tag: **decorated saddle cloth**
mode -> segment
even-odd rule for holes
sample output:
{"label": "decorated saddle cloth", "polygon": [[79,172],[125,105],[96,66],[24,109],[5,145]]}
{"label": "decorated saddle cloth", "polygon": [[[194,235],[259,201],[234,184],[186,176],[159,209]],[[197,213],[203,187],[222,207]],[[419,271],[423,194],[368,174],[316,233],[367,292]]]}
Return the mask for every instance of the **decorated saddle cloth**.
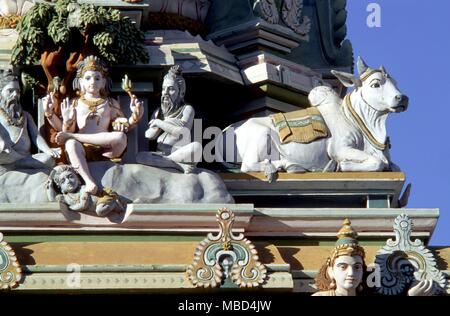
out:
{"label": "decorated saddle cloth", "polygon": [[314,106],[306,109],[285,113],[278,113],[271,116],[272,121],[279,135],[281,143],[283,144],[291,142],[308,143],[321,138],[328,137],[329,133],[325,122],[320,112]]}

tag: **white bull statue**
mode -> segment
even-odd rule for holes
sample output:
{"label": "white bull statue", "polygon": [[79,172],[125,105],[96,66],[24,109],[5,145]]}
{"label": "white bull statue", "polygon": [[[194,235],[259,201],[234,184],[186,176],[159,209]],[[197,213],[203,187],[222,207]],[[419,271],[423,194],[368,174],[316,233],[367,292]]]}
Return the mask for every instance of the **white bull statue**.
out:
{"label": "white bull statue", "polygon": [[316,87],[309,93],[309,101],[320,113],[328,129],[328,136],[306,143],[293,142],[282,143],[277,130],[270,116],[250,119],[236,123],[226,128],[216,144],[216,158],[228,167],[235,167],[240,166],[242,172],[265,172],[267,178],[271,183],[275,178],[277,171],[284,170],[288,172],[329,171],[353,171],[360,172],[392,170],[398,170],[397,166],[390,161],[389,148],[390,146],[386,131],[386,119],[390,113],[397,113],[405,111],[408,105],[408,98],[399,91],[396,84],[383,67],[376,69],[369,68],[362,59],[358,58],[357,66],[360,74],[359,78],[351,74],[337,71],[331,71],[345,86],[355,88],[342,100],[331,88],[324,86]]}

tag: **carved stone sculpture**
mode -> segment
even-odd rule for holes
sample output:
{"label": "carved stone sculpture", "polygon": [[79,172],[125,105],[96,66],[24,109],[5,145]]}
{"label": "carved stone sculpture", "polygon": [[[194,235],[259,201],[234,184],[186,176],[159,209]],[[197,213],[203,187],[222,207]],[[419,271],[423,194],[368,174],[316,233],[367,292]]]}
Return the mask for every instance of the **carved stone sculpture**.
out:
{"label": "carved stone sculpture", "polygon": [[306,35],[310,32],[311,26],[311,21],[309,17],[305,16],[302,17],[303,0],[284,0],[282,7],[281,14],[284,23],[293,30],[297,33],[301,35]]}
{"label": "carved stone sculpture", "polygon": [[422,289],[421,295],[437,295],[445,293],[447,286],[447,281],[443,273],[438,269],[436,260],[432,252],[426,248],[422,241],[418,239],[412,242],[411,237],[413,224],[411,219],[407,215],[403,214],[397,217],[394,222],[395,240],[389,239],[386,244],[377,254],[375,259],[375,263],[379,268],[381,275],[381,283],[377,290],[379,293],[387,295],[396,295],[404,293],[412,284],[415,288],[409,290],[409,295],[414,295],[418,288]]}
{"label": "carved stone sculpture", "polygon": [[121,212],[125,210],[124,206],[116,192],[109,189],[104,189],[100,192],[97,192],[97,196],[86,191],[86,186],[82,184],[80,177],[73,167],[66,165],[60,165],[55,167],[50,174],[47,185],[47,194],[49,201],[53,202],[58,201],[67,205],[70,210],[80,212],[90,212],[102,217],[106,216],[112,212]]}
{"label": "carved stone sculpture", "polygon": [[[414,245],[410,242],[411,222],[405,215],[400,215],[396,220],[396,241],[389,240],[388,244],[378,254],[375,262],[380,268],[381,276],[381,287],[374,289],[379,293],[384,294],[397,295],[403,292],[410,296],[426,296],[431,295],[440,289],[433,285],[433,280],[440,286],[441,290],[445,289],[445,277],[437,270],[436,265],[431,253],[423,247],[420,241],[416,241]],[[365,252],[356,239],[358,235],[351,226],[351,222],[347,218],[338,234],[338,240],[332,253],[320,270],[315,280],[315,284],[319,291],[312,296],[355,296],[364,289],[365,285],[366,264],[364,260]],[[416,277],[421,281],[413,282],[411,263],[413,260],[419,268]],[[420,266],[426,261],[429,266]],[[405,264],[410,259],[409,265]]]}
{"label": "carved stone sculpture", "polygon": [[[187,175],[153,167],[137,164],[119,164],[109,161],[88,162],[89,169],[96,183],[102,184],[102,186],[113,190],[128,203],[169,203],[173,204],[186,203],[234,203],[233,197],[229,193],[222,179],[213,172],[200,168],[197,173]],[[0,175],[0,203],[24,203],[31,204],[48,202],[47,191],[46,187],[50,171],[49,169],[39,172],[27,173],[22,170],[10,171]],[[24,196],[23,192],[29,193]]]}
{"label": "carved stone sculpture", "polygon": [[[223,136],[218,138],[216,154],[219,161],[224,161],[228,167],[240,166],[242,172],[265,172],[269,181],[273,181],[278,170],[292,172],[323,171],[373,171],[398,170],[397,166],[391,162],[389,151],[390,145],[386,130],[385,122],[390,113],[397,113],[405,111],[408,105],[408,98],[397,89],[396,83],[383,67],[376,69],[369,68],[361,58],[358,58],[358,67],[360,76],[356,77],[351,74],[335,71],[331,71],[345,86],[356,88],[342,100],[330,87],[321,86],[313,89],[309,95],[311,106],[317,109],[319,115],[313,114],[317,120],[325,122],[331,136],[304,143],[295,142],[283,143],[280,139],[279,131],[273,122],[273,117],[254,118],[231,125],[224,131]],[[283,123],[288,130],[311,123],[314,131],[314,120],[310,119],[303,123],[303,116]],[[234,154],[223,156],[225,145],[228,152],[230,147],[234,149]]]}
{"label": "carved stone sculpture", "polygon": [[[40,134],[36,125],[31,115],[27,112],[23,110],[20,99],[20,88],[18,78],[13,74],[11,70],[6,70],[0,72],[0,170],[25,169],[51,168],[54,164],[54,158],[59,157],[61,152],[59,148],[54,149],[50,148],[45,140]],[[31,143],[43,152],[31,155]]]}
{"label": "carved stone sculpture", "polygon": [[178,65],[171,68],[167,75],[164,78],[162,88],[161,107],[154,112],[149,123],[149,127],[145,134],[146,138],[153,140],[157,139],[157,148],[158,152],[139,152],[135,160],[139,163],[161,168],[174,168],[186,173],[192,173],[196,164],[201,159],[202,151],[201,143],[195,142],[191,142],[191,131],[193,127],[195,113],[194,108],[190,105],[185,103],[184,98],[186,90],[186,84],[181,72],[181,68]]}
{"label": "carved stone sculpture", "polygon": [[20,266],[14,251],[6,241],[4,241],[4,237],[2,233],[0,233],[0,289],[8,289],[12,288],[18,284],[21,280],[22,276],[22,270]]}
{"label": "carved stone sculpture", "polygon": [[[71,100],[67,98],[57,105],[57,100],[52,92],[43,99],[44,113],[50,125],[57,131],[56,142],[64,146],[67,153],[67,158],[83,179],[86,186],[86,192],[95,194],[98,188],[88,168],[87,161],[107,159],[116,159],[122,156],[127,146],[127,139],[126,132],[135,126],[143,116],[142,103],[133,95],[130,103],[131,117],[126,118],[122,111],[118,101],[109,97],[109,91],[111,84],[106,64],[95,56],[88,56],[77,66],[78,70],[73,84],[75,90],[79,91],[80,96]],[[61,118],[55,114],[55,107],[61,107]]]}
{"label": "carved stone sculpture", "polygon": [[186,17],[196,21],[203,22],[207,15],[210,5],[210,0],[152,0],[150,3],[150,11],[153,12],[166,13],[170,13]]}
{"label": "carved stone sculpture", "polygon": [[359,244],[357,240],[357,233],[352,229],[350,220],[346,219],[343,224],[343,226],[337,234],[338,238],[335,248],[330,256],[320,270],[316,278],[315,283],[317,287],[320,291],[312,295],[314,296],[356,296],[358,291],[362,290],[363,275],[365,270],[365,254],[364,250]]}
{"label": "carved stone sculpture", "polygon": [[220,209],[216,216],[220,226],[220,230],[219,234],[215,236],[211,233],[197,246],[193,263],[187,268],[187,274],[190,281],[197,287],[220,287],[222,283],[228,278],[237,285],[241,287],[258,287],[265,282],[267,270],[264,265],[260,263],[254,245],[241,234],[235,236],[232,231],[235,215],[229,209]]}
{"label": "carved stone sculpture", "polygon": [[274,0],[256,0],[254,4],[254,7],[266,21],[272,24],[277,24],[279,21],[279,12]]}

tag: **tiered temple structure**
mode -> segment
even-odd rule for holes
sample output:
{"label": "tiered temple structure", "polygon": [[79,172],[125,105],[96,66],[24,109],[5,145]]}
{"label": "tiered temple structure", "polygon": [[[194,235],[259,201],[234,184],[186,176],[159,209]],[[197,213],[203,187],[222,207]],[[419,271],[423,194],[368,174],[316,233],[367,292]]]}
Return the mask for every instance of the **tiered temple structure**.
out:
{"label": "tiered temple structure", "polygon": [[[0,229],[4,242],[0,246],[0,285],[12,292],[67,293],[117,292],[202,293],[204,287],[211,287],[220,292],[224,288],[238,292],[250,287],[263,291],[284,291],[310,295],[319,290],[313,283],[321,267],[335,247],[336,235],[347,217],[358,234],[359,245],[365,249],[365,261],[370,271],[381,271],[381,280],[372,293],[391,295],[404,293],[409,286],[423,278],[433,278],[434,294],[450,293],[446,283],[449,276],[450,248],[428,247],[432,252],[425,251],[439,218],[439,209],[405,208],[409,189],[404,195],[406,175],[389,164],[377,171],[345,171],[346,158],[331,167],[288,172],[283,168],[268,182],[267,170],[243,172],[236,164],[232,167],[204,159],[191,169],[161,168],[152,161],[142,166],[135,161],[139,153],[155,151],[156,142],[145,138],[153,120],[163,120],[157,111],[164,102],[166,75],[176,65],[185,81],[184,101],[196,110],[191,137],[205,150],[216,135],[207,131],[215,127],[221,130],[238,121],[311,108],[311,90],[322,85],[330,88],[341,101],[348,90],[331,71],[354,74],[354,58],[351,43],[346,38],[346,0],[146,0],[138,1],[104,0],[53,1],[7,0],[0,3],[0,68],[12,68],[29,85],[21,85],[21,103],[24,110],[30,113],[50,147],[58,147],[53,134],[48,129],[52,114],[44,109],[45,96],[51,93],[74,97],[71,83],[77,71],[58,72],[67,64],[43,58],[59,44],[46,39],[39,44],[29,43],[23,59],[17,54],[26,17],[38,6],[73,5],[65,22],[80,26],[75,13],[85,4],[118,9],[122,18],[127,16],[142,33],[143,58],[124,56],[113,62],[100,37],[94,37],[95,50],[69,52],[63,57],[96,55],[108,64],[112,84],[110,95],[121,105],[124,118],[134,117],[133,127],[126,135],[128,141],[125,153],[114,161],[89,162],[89,169],[100,188],[110,186],[123,200],[123,211],[104,217],[69,209],[67,199],[49,200],[46,189],[51,169],[10,168],[5,164],[0,165]],[[136,96],[141,104],[140,120],[128,105]],[[132,93],[121,88],[121,78],[126,73],[132,82]],[[411,265],[416,274],[402,277],[401,265]],[[25,62],[33,48],[38,58],[31,62]],[[384,75],[384,70],[370,70],[361,62],[361,69]],[[64,91],[54,82],[55,78],[63,80]],[[396,281],[389,285],[383,280],[384,276]],[[0,132],[0,154],[4,149]],[[56,164],[70,164],[57,158]],[[375,262],[383,268],[375,270]],[[56,111],[54,115],[65,119]]]}

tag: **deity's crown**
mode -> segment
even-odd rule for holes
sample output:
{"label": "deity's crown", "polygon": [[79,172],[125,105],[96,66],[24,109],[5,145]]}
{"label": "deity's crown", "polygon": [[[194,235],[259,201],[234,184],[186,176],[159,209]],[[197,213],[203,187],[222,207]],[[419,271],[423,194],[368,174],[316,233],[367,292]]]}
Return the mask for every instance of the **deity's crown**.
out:
{"label": "deity's crown", "polygon": [[108,69],[106,65],[101,59],[96,56],[91,55],[91,56],[86,57],[78,66],[78,70],[77,77],[82,77],[86,71],[96,71],[101,73],[104,77],[108,77]]}
{"label": "deity's crown", "polygon": [[357,255],[361,256],[364,260],[365,254],[364,250],[359,244],[357,237],[357,233],[353,228],[349,219],[348,218],[344,220],[343,225],[339,231],[337,235],[338,239],[335,245],[335,247],[329,260],[328,264],[331,265],[335,258],[344,255],[348,255],[352,256]]}

